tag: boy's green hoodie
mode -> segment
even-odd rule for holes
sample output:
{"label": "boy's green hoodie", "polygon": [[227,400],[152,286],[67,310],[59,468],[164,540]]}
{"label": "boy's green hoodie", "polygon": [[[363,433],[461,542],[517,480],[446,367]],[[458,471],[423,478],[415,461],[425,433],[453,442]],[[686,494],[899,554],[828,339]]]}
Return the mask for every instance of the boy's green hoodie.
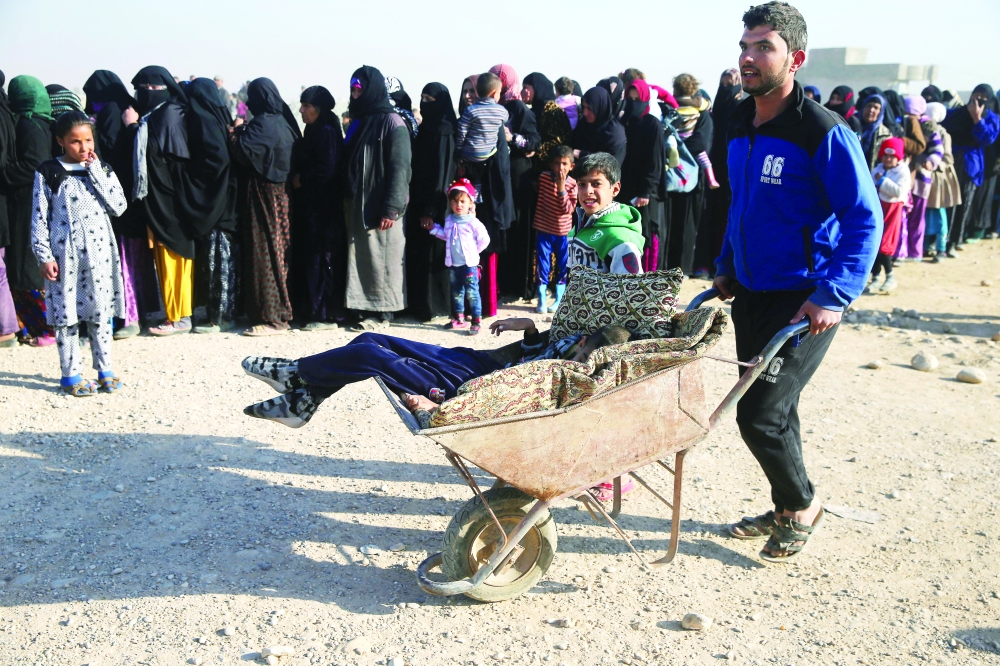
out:
{"label": "boy's green hoodie", "polygon": [[616,273],[642,273],[641,262],[644,243],[641,226],[641,216],[638,210],[629,205],[613,202],[613,203],[576,226],[569,234],[569,248],[568,267],[583,265],[605,272]]}

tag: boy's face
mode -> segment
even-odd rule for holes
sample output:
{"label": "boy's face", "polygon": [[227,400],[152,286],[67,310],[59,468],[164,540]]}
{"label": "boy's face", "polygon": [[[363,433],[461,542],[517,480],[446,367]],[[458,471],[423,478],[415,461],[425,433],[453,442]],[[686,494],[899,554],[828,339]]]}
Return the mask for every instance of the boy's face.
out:
{"label": "boy's face", "polygon": [[591,215],[602,210],[610,204],[618,194],[621,188],[620,182],[610,183],[605,175],[596,170],[592,170],[585,175],[580,177],[577,182],[577,189],[578,201],[585,211],[587,215]]}
{"label": "boy's face", "polygon": [[454,215],[459,216],[463,216],[469,214],[472,205],[472,201],[468,195],[464,193],[460,193],[450,200],[451,209]]}
{"label": "boy's face", "polygon": [[881,162],[886,170],[892,169],[899,165],[899,158],[895,155],[891,155],[887,153],[882,155]]}
{"label": "boy's face", "polygon": [[555,175],[556,173],[561,180],[565,180],[574,167],[574,163],[571,157],[564,157],[554,158],[549,165]]}

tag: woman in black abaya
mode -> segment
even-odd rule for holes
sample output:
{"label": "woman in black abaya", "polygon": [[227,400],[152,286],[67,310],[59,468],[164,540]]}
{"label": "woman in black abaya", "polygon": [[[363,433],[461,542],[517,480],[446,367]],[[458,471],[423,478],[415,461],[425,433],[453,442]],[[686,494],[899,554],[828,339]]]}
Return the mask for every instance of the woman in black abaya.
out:
{"label": "woman in black abaya", "polygon": [[214,80],[199,77],[188,84],[186,90],[189,102],[189,144],[193,159],[184,173],[185,195],[183,199],[195,239],[197,257],[194,290],[194,304],[206,307],[207,323],[195,327],[195,333],[212,333],[232,329],[236,322],[239,279],[239,249],[235,237],[237,184],[231,165],[228,144],[228,135],[232,122],[227,106],[221,99]]}
{"label": "woman in black abaya", "polygon": [[193,260],[195,256],[195,245],[190,225],[182,200],[184,189],[184,171],[191,157],[188,144],[186,95],[167,70],[161,67],[152,66],[141,69],[132,80],[136,93],[136,108],[124,111],[123,116],[126,126],[122,138],[133,149],[133,171],[136,175],[129,205],[139,227],[148,229],[167,319],[163,325],[148,329],[151,334],[162,336],[189,332],[192,327],[190,319],[193,311]]}
{"label": "woman in black abaya", "polygon": [[[136,106],[136,102],[118,76],[107,70],[96,70],[82,87],[86,95],[86,112],[94,119],[96,150],[102,161],[111,166],[128,196],[132,193],[134,183],[133,166],[133,147],[125,138],[125,126],[122,115],[125,110]],[[159,309],[159,301],[153,255],[148,245],[146,228],[138,220],[130,206],[118,217],[111,218],[120,254],[126,308],[124,321],[116,320],[115,339],[123,339],[138,334],[146,315]]]}
{"label": "woman in black abaya", "polygon": [[604,152],[611,154],[621,163],[624,161],[626,152],[626,136],[624,128],[615,115],[615,107],[610,93],[603,87],[593,87],[583,95],[581,116],[570,142],[574,150],[574,156],[578,162],[591,153]]}
{"label": "woman in black abaya", "polygon": [[412,165],[413,176],[410,185],[410,203],[407,219],[407,269],[408,305],[411,312],[417,319],[423,321],[450,314],[450,275],[444,263],[445,243],[427,233],[420,225],[429,220],[443,226],[445,216],[449,213],[447,188],[454,179],[456,170],[455,151],[455,134],[457,121],[449,91],[443,83],[428,83],[422,90],[420,106],[422,120],[420,131],[413,144]]}
{"label": "woman in black abaya", "polygon": [[242,333],[249,336],[263,336],[279,334],[289,330],[293,314],[288,285],[289,251],[291,241],[288,188],[293,144],[301,135],[297,122],[272,81],[266,78],[257,78],[248,85],[248,107],[254,118],[247,124],[236,121],[237,127],[230,137],[232,157],[242,167],[238,171],[240,182],[237,207],[242,231],[242,254],[243,262],[242,287],[245,309],[253,325]]}
{"label": "woman in black abaya", "polygon": [[344,293],[346,274],[346,235],[335,180],[344,145],[341,123],[333,111],[336,103],[331,93],[324,86],[312,86],[301,92],[299,112],[306,127],[302,138],[293,148],[292,169],[293,200],[292,215],[292,252],[295,259],[292,266],[293,304],[297,319],[306,320],[303,330],[323,330],[337,327],[336,321],[344,318]]}

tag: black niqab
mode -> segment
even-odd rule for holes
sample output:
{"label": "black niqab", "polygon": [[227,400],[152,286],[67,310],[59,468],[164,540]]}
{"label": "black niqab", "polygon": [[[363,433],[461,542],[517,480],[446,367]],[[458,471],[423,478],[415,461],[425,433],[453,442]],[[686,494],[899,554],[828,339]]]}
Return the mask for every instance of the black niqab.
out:
{"label": "black niqab", "polygon": [[254,117],[238,135],[238,144],[258,174],[270,182],[287,182],[291,164],[291,153],[294,142],[301,134],[288,106],[283,101],[274,83],[269,79],[261,77],[252,81],[248,87],[248,100],[247,105]]}
{"label": "black niqab", "polygon": [[[123,111],[130,107],[135,107],[136,102],[117,75],[107,70],[97,70],[88,79],[83,88],[86,98],[85,111],[94,117],[95,122],[97,149],[102,160],[110,163],[121,180],[123,176],[122,168],[125,164],[116,164],[115,154],[119,136],[124,128],[124,124],[121,118]],[[100,110],[95,109],[95,104],[101,105]]]}
{"label": "black niqab", "polygon": [[532,110],[537,120],[540,120],[546,103],[555,99],[555,92],[553,83],[543,74],[538,72],[534,72],[527,75],[522,81],[522,88],[527,85],[533,86],[534,95],[531,104]]}
{"label": "black niqab", "polygon": [[941,91],[936,85],[930,85],[921,90],[921,96],[929,103],[934,102],[939,103],[943,103],[943,96]]}
{"label": "black niqab", "polygon": [[196,237],[206,236],[217,226],[228,231],[235,231],[235,188],[231,186],[231,166],[228,148],[228,129],[232,122],[227,108],[220,98],[215,81],[205,78],[199,78],[187,84],[186,89],[189,105],[188,117],[189,133],[189,143],[192,159],[184,171],[185,196],[180,199]]}
{"label": "black niqab", "polygon": [[395,112],[384,84],[385,78],[379,70],[370,66],[363,66],[354,72],[351,79],[356,79],[362,84],[361,93],[357,99],[352,98],[349,104],[349,116],[353,122],[369,116]]}
{"label": "black niqab", "polygon": [[421,132],[428,132],[441,135],[446,134],[454,134],[457,124],[457,119],[448,88],[444,84],[435,82],[426,85],[422,91],[422,95],[427,95],[435,99],[431,102],[422,100],[420,104],[420,112],[422,117]]}
{"label": "black niqab", "polygon": [[830,93],[831,97],[835,95],[839,96],[844,101],[839,104],[835,104],[828,100],[824,106],[829,109],[836,112],[846,119],[850,116],[851,109],[855,107],[854,93],[853,89],[846,85],[841,85],[834,88]]}
{"label": "black niqab", "polygon": [[[172,99],[177,100],[181,106],[186,106],[187,102],[185,92],[165,68],[158,66],[146,66],[138,72],[131,82],[136,91],[136,110],[141,116],[148,113],[160,104]],[[139,87],[143,85],[167,86],[165,91],[145,90]]]}
{"label": "black niqab", "polygon": [[130,106],[135,107],[136,101],[128,92],[120,78],[113,72],[106,70],[96,70],[88,79],[83,88],[86,98],[86,112],[95,113],[93,103],[105,104],[115,103],[122,112]]}
{"label": "black niqab", "polygon": [[898,124],[906,114],[905,104],[899,93],[893,90],[888,90],[883,93],[889,107],[889,112],[887,116],[891,115],[892,119]]}
{"label": "black niqab", "polygon": [[584,94],[583,99],[594,113],[595,117],[594,123],[588,123],[582,114],[572,137],[573,148],[590,153],[595,152],[606,152],[612,154],[621,162],[624,157],[626,141],[624,128],[613,114],[612,97],[604,87],[593,87]]}

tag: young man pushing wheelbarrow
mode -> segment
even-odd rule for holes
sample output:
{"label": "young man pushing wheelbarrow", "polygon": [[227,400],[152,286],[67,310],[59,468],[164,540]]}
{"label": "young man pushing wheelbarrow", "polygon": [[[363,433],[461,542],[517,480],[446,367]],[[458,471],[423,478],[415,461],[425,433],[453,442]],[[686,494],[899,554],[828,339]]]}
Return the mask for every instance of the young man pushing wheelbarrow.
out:
{"label": "young man pushing wheelbarrow", "polygon": [[790,562],[797,558],[823,521],[824,514],[804,466],[797,406],[800,392],[818,368],[833,339],[845,308],[861,294],[876,255],[882,231],[881,207],[858,139],[839,116],[807,98],[793,76],[805,62],[807,26],[799,11],[785,2],[769,2],[746,11],[739,64],[744,92],[749,95],[734,112],[728,131],[728,162],[733,198],[714,285],[723,300],[731,299],[738,358],[745,362],[756,356],[780,329],[809,317],[809,334],[788,341],[737,405],[737,420],[742,436],[770,482],[774,510],[729,526],[729,533],[736,538],[768,540],[760,554],[766,562]]}

